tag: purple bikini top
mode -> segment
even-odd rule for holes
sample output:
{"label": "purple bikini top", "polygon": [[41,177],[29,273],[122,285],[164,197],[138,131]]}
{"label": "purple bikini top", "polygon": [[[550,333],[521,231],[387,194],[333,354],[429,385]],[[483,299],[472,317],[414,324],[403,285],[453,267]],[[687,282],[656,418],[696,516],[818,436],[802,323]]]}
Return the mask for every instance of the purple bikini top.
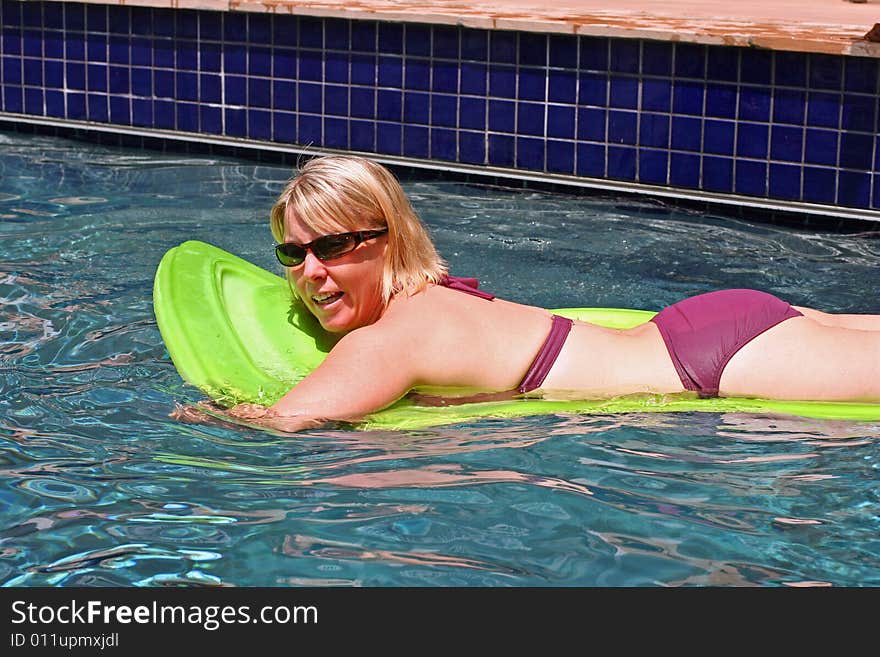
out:
{"label": "purple bikini top", "polygon": [[[517,389],[521,393],[526,393],[540,387],[554,364],[564,344],[573,324],[572,320],[556,315],[552,315],[552,323],[548,335]],[[475,296],[482,299],[493,300],[495,295],[478,289],[479,282],[476,278],[455,277],[446,275],[439,281],[439,285]]]}

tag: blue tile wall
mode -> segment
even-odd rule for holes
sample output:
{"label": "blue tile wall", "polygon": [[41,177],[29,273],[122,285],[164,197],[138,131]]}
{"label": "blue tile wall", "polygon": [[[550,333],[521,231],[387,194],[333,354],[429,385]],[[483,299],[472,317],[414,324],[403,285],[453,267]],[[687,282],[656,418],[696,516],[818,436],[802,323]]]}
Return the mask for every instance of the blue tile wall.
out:
{"label": "blue tile wall", "polygon": [[880,209],[880,152],[877,59],[640,40],[547,34],[269,14],[166,9],[58,2],[0,0],[0,111],[7,115],[25,115],[315,147],[595,178],[784,201],[830,204],[868,210]]}

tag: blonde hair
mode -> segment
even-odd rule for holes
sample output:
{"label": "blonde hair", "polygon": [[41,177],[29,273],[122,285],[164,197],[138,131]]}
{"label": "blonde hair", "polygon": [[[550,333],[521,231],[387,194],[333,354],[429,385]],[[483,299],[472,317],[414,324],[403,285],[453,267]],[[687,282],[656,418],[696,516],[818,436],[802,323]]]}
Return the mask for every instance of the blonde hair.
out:
{"label": "blonde hair", "polygon": [[[367,158],[345,155],[320,156],[309,160],[287,184],[271,209],[269,226],[276,241],[283,242],[285,238],[285,219],[292,215],[316,233],[323,234],[387,228],[388,249],[383,274],[381,294],[386,305],[395,293],[413,294],[423,289],[430,283],[438,283],[448,270],[438,254],[424,225],[418,217],[395,176],[383,166]],[[288,269],[288,279],[295,299],[296,292]]]}

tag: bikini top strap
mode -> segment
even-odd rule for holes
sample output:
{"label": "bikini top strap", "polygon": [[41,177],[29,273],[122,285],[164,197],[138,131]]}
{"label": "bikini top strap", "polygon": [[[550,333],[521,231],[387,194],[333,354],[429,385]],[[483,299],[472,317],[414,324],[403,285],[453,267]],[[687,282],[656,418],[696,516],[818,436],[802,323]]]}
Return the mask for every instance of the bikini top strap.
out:
{"label": "bikini top strap", "polygon": [[488,300],[494,299],[495,295],[478,289],[479,284],[478,279],[445,275],[439,282],[439,285],[446,287]]}

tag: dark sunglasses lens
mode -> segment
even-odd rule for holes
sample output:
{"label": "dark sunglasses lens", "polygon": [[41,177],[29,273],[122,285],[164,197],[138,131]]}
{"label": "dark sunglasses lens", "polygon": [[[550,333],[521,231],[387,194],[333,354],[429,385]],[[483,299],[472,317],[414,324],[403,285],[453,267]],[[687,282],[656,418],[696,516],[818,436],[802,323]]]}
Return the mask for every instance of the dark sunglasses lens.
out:
{"label": "dark sunglasses lens", "polygon": [[330,235],[320,238],[313,243],[311,247],[316,257],[322,260],[337,258],[350,252],[357,246],[357,236],[351,233],[346,234]]}
{"label": "dark sunglasses lens", "polygon": [[285,243],[276,246],[275,250],[277,258],[282,265],[289,267],[297,266],[304,261],[306,252],[303,248],[295,244]]}

